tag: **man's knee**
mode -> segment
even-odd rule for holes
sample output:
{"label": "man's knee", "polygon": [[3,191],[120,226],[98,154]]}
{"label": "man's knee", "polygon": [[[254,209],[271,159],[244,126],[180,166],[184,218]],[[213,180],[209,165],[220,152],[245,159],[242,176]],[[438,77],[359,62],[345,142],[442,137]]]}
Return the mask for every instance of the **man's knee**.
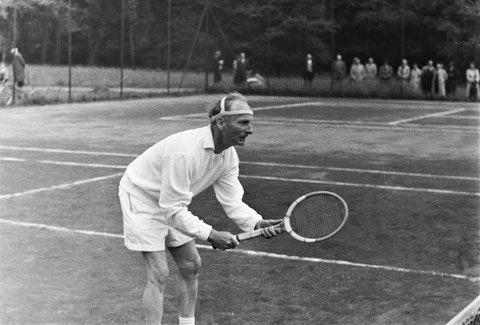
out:
{"label": "man's knee", "polygon": [[177,261],[177,266],[178,264],[179,271],[182,276],[195,276],[199,273],[201,266],[201,259],[199,255],[197,254],[193,254],[188,256],[187,256]]}

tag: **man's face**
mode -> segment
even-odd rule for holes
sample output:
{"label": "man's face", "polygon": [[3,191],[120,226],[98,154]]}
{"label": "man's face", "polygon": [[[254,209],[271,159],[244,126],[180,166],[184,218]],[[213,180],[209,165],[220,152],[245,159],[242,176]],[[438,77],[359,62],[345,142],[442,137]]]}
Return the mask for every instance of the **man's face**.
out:
{"label": "man's face", "polygon": [[[253,133],[252,120],[253,122],[253,116],[249,114],[242,114],[240,115],[235,115],[227,116],[223,117],[225,121],[224,140],[227,144],[232,145],[236,145],[243,146],[245,142],[247,136]],[[236,110],[251,109],[246,103],[236,100],[231,107],[231,111]]]}

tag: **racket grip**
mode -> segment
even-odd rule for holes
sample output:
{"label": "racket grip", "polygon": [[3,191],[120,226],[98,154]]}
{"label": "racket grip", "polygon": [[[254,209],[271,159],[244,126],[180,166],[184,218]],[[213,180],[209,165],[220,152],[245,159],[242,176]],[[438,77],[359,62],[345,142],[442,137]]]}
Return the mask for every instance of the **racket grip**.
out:
{"label": "racket grip", "polygon": [[[257,237],[262,235],[262,232],[263,228],[261,228],[248,232],[241,233],[236,235],[236,237],[238,241],[242,241]],[[275,229],[282,229],[283,224],[280,224],[275,226],[271,226],[268,228]]]}

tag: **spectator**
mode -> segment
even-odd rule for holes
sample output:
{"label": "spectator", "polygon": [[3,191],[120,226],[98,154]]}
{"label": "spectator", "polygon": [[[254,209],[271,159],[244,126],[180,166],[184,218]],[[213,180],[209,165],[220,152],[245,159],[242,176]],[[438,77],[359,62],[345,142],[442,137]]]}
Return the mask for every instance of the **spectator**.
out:
{"label": "spectator", "polygon": [[220,82],[222,81],[222,77],[221,73],[223,68],[224,61],[221,58],[221,51],[217,50],[216,52],[215,50],[213,61],[213,68],[214,78],[213,82],[216,83]]}
{"label": "spectator", "polygon": [[458,71],[455,65],[454,61],[450,61],[449,64],[447,71],[448,79],[447,77],[446,88],[446,92],[448,97],[454,97],[456,93],[458,75]]}
{"label": "spectator", "polygon": [[480,89],[479,85],[480,81],[480,75],[479,71],[476,67],[474,62],[471,62],[469,67],[470,68],[466,70],[466,82],[467,80],[466,88],[466,92],[467,98],[469,98],[472,100],[480,99]]}
{"label": "spectator", "polygon": [[360,82],[365,78],[366,74],[364,65],[362,64],[361,63],[360,59],[356,57],[354,57],[352,65],[350,71],[350,76],[352,80],[356,82]]}
{"label": "spectator", "polygon": [[246,82],[246,79],[248,67],[248,61],[246,58],[245,53],[242,52],[239,57],[236,61],[236,69],[235,73],[234,80],[235,85],[240,86],[244,86]]}
{"label": "spectator", "polygon": [[332,72],[333,84],[334,86],[342,84],[346,74],[346,67],[345,63],[342,59],[342,55],[337,55],[336,59],[332,64]]}
{"label": "spectator", "polygon": [[416,63],[414,63],[410,74],[410,80],[409,82],[411,87],[414,91],[418,91],[420,89],[421,71]]}
{"label": "spectator", "polygon": [[388,60],[385,59],[383,65],[380,67],[379,72],[379,77],[381,81],[385,82],[389,82],[391,78],[393,75],[393,70],[391,66],[389,64]]}
{"label": "spectator", "polygon": [[368,62],[365,66],[366,77],[370,79],[372,79],[376,77],[377,75],[377,66],[374,62],[373,58],[369,58],[368,61]]}
{"label": "spectator", "polygon": [[311,54],[307,54],[307,56],[305,64],[305,69],[303,77],[305,84],[311,86],[314,78],[313,63],[312,57]]}
{"label": "spectator", "polygon": [[236,56],[233,61],[232,64],[232,71],[233,81],[235,84],[236,73],[237,75],[237,70],[238,60],[239,56]]}
{"label": "spectator", "polygon": [[387,97],[391,95],[392,89],[391,79],[393,75],[393,69],[388,60],[386,58],[381,66],[380,65],[378,76],[379,76],[380,84],[379,83],[380,88],[380,92],[383,96]]}
{"label": "spectator", "polygon": [[425,95],[430,96],[432,95],[433,81],[434,77],[435,69],[433,65],[433,61],[429,60],[427,64],[422,68],[421,73],[421,82],[422,90]]}
{"label": "spectator", "polygon": [[13,55],[12,65],[14,80],[17,86],[21,88],[25,83],[25,72],[26,64],[24,59],[22,55],[18,50],[17,48],[14,48],[10,51]]}
{"label": "spectator", "polygon": [[384,60],[386,61],[383,61],[383,64],[378,72],[378,77],[383,81],[390,81],[390,77],[391,79],[393,75],[393,70],[391,65],[389,63],[388,65],[388,60]]}
{"label": "spectator", "polygon": [[446,70],[443,68],[443,64],[442,63],[438,63],[436,67],[435,76],[434,76],[436,88],[435,87],[436,93],[438,93],[442,98],[446,97],[446,86],[445,88],[446,81],[448,77]]}
{"label": "spectator", "polygon": [[410,77],[410,68],[406,59],[403,59],[402,62],[397,71],[397,75],[401,82],[402,81],[408,82],[408,81]]}
{"label": "spectator", "polygon": [[0,84],[5,84],[7,82],[8,78],[8,70],[4,62],[0,62]]}

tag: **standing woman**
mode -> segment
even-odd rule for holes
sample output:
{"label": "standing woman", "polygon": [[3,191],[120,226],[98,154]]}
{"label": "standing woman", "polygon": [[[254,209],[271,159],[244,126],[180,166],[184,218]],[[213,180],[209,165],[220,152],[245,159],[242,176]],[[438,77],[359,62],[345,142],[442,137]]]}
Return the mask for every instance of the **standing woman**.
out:
{"label": "standing woman", "polygon": [[436,76],[436,80],[438,84],[438,93],[440,97],[445,98],[446,96],[446,81],[448,78],[448,76],[446,71],[443,67],[443,63],[438,63],[440,64],[437,64]]}
{"label": "standing woman", "polygon": [[411,75],[410,80],[409,82],[412,89],[416,92],[420,90],[421,72],[422,71],[418,68],[418,64],[416,63],[414,63],[412,68],[411,71]]}

